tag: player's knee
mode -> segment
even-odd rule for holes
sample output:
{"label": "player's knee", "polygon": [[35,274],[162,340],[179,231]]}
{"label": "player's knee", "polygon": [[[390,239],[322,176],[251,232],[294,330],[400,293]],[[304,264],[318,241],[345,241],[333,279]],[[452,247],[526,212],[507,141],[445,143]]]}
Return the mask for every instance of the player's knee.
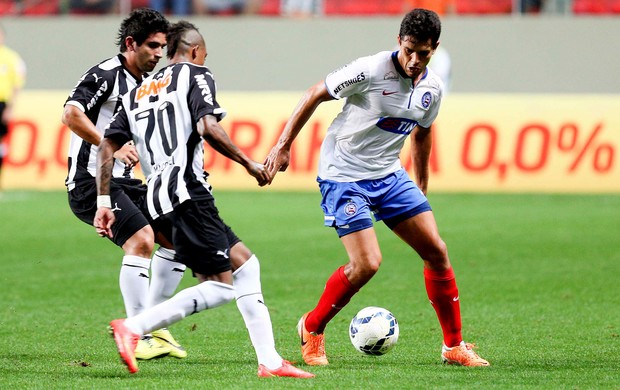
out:
{"label": "player's knee", "polygon": [[209,308],[211,308],[219,306],[219,305],[231,302],[235,299],[235,289],[233,286],[225,284],[220,284],[223,286],[218,290],[220,297],[219,295],[220,301],[214,302],[209,302]]}
{"label": "player's knee", "polygon": [[233,272],[233,284],[235,288],[237,298],[259,294],[262,294],[260,275],[260,264],[258,258],[253,255]]}
{"label": "player's knee", "polygon": [[232,267],[234,271],[238,269],[242,266],[252,257],[252,253],[248,247],[240,241],[231,247],[230,254],[230,258]]}
{"label": "player's knee", "polygon": [[154,248],[154,235],[153,231],[150,226],[146,226],[140,230],[132,235],[126,242],[123,246],[123,250],[124,250],[126,254],[139,256],[143,257],[150,258]]}
{"label": "player's knee", "polygon": [[449,263],[448,256],[448,251],[447,246],[443,240],[437,239],[429,249],[428,249],[426,254],[422,255],[423,259],[435,265],[440,266]]}
{"label": "player's knee", "polygon": [[366,272],[372,275],[373,275],[378,272],[380,266],[382,262],[382,258],[381,255],[380,255],[369,258],[366,262]]}
{"label": "player's knee", "polygon": [[365,254],[356,259],[351,259],[351,272],[356,280],[365,282],[369,280],[378,272],[380,266],[382,261],[382,257],[380,253],[375,254]]}

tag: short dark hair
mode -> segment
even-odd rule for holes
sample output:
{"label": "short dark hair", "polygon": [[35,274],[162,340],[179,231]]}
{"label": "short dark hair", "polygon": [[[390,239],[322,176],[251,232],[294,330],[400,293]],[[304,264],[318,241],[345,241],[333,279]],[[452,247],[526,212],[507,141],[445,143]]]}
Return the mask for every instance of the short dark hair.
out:
{"label": "short dark hair", "polygon": [[199,32],[198,28],[190,22],[183,20],[176,23],[172,24],[169,29],[167,35],[167,57],[170,59],[174,57],[178,50],[180,44],[183,40],[183,38],[188,31],[194,31]]}
{"label": "short dark hair", "polygon": [[147,8],[139,8],[132,11],[128,17],[123,20],[118,31],[117,44],[120,48],[120,52],[125,52],[127,49],[125,39],[131,35],[138,45],[142,45],[151,34],[160,32],[166,34],[170,25],[167,19],[159,12],[155,10]]}
{"label": "short dark hair", "polygon": [[425,9],[417,8],[409,12],[403,19],[401,23],[399,35],[401,39],[407,36],[412,37],[418,41],[426,41],[430,39],[433,47],[436,47],[441,33],[441,22],[438,15],[433,11]]}

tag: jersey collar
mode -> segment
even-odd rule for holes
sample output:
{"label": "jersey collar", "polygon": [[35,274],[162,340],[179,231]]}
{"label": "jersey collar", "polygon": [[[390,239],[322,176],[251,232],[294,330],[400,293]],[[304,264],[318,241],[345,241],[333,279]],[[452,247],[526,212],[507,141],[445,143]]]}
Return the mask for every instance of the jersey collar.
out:
{"label": "jersey collar", "polygon": [[137,82],[138,84],[148,76],[148,74],[145,74],[141,77],[143,78],[136,78],[130,71],[127,66],[127,60],[125,56],[121,53],[119,53],[118,56],[121,63],[127,74],[131,75]]}

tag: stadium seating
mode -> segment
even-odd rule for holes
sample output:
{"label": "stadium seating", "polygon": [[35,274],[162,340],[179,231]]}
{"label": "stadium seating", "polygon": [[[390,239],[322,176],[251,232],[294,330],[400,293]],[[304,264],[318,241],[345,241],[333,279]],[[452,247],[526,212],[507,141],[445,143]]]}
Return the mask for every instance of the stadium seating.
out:
{"label": "stadium seating", "polygon": [[0,15],[10,15],[15,13],[15,5],[14,1],[10,0],[0,0]]}
{"label": "stadium seating", "polygon": [[56,15],[60,13],[60,0],[22,0],[21,2],[17,2],[14,0],[0,0],[0,15],[16,15],[35,16]]}
{"label": "stadium seating", "polygon": [[461,15],[492,14],[503,14],[512,12],[512,0],[456,0],[455,5],[456,13]]}
{"label": "stadium seating", "polygon": [[504,14],[512,12],[513,0],[437,0],[432,7],[427,7],[434,2],[415,0],[367,0],[363,1],[355,0],[325,0],[324,5],[324,15],[400,15],[410,8],[419,7],[434,9],[440,13],[447,13],[448,10],[453,10],[458,14],[469,14],[473,15],[490,14]]}
{"label": "stadium seating", "polygon": [[[432,9],[441,14],[474,15],[508,14],[512,12],[513,0],[324,0],[323,8],[325,16],[361,16],[384,15],[401,15],[409,9],[418,7]],[[0,0],[0,16],[17,15],[32,16],[59,15],[65,7],[61,7],[62,0]],[[572,0],[571,5],[572,13],[576,15],[597,15],[620,14],[620,0]],[[275,17],[281,15],[280,0],[262,0],[258,15]],[[132,8],[149,7],[150,0],[129,0]],[[74,14],[80,12],[70,12]]]}
{"label": "stadium seating", "polygon": [[258,12],[259,15],[268,16],[279,16],[280,14],[280,0],[263,0],[260,8]]}
{"label": "stadium seating", "polygon": [[605,12],[605,5],[606,1],[602,0],[573,0],[573,12],[576,14],[597,14]]}
{"label": "stadium seating", "polygon": [[411,9],[418,8],[423,8],[432,10],[436,12],[441,15],[444,15],[452,12],[455,8],[455,0],[404,0],[404,6],[403,13]]}
{"label": "stadium seating", "polygon": [[572,8],[574,15],[591,15],[616,14],[620,14],[620,0],[573,0]]}
{"label": "stadium seating", "polygon": [[132,9],[148,7],[150,6],[150,0],[131,0],[131,5]]}
{"label": "stadium seating", "polygon": [[403,13],[404,7],[403,0],[367,0],[363,1],[353,0],[324,0],[324,14],[328,16],[331,15],[355,15],[359,16],[368,15],[399,15]]}

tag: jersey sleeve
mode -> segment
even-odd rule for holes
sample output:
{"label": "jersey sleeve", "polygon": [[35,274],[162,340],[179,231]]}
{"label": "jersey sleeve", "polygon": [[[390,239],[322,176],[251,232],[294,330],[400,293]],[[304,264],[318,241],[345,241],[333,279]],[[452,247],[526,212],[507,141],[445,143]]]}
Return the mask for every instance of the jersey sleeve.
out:
{"label": "jersey sleeve", "polygon": [[193,117],[197,120],[207,115],[212,115],[216,117],[219,122],[227,113],[219,104],[216,99],[216,86],[214,78],[208,68],[204,67],[192,67],[191,71],[189,88],[188,93],[188,105]]}
{"label": "jersey sleeve", "polygon": [[104,136],[106,138],[111,138],[120,145],[124,145],[124,144],[129,141],[133,139],[128,118],[127,112],[121,103],[117,108],[117,110],[115,114],[112,118],[109,124],[106,126]]}
{"label": "jersey sleeve", "polygon": [[325,85],[331,96],[337,99],[364,92],[369,89],[370,79],[370,68],[369,57],[362,57],[334,71],[327,76],[325,80]]}
{"label": "jersey sleeve", "polygon": [[87,114],[94,107],[106,101],[112,91],[113,81],[108,78],[113,77],[112,72],[107,72],[103,70],[97,65],[82,75],[82,76],[75,87],[70,93],[64,105],[70,104],[77,107]]}

